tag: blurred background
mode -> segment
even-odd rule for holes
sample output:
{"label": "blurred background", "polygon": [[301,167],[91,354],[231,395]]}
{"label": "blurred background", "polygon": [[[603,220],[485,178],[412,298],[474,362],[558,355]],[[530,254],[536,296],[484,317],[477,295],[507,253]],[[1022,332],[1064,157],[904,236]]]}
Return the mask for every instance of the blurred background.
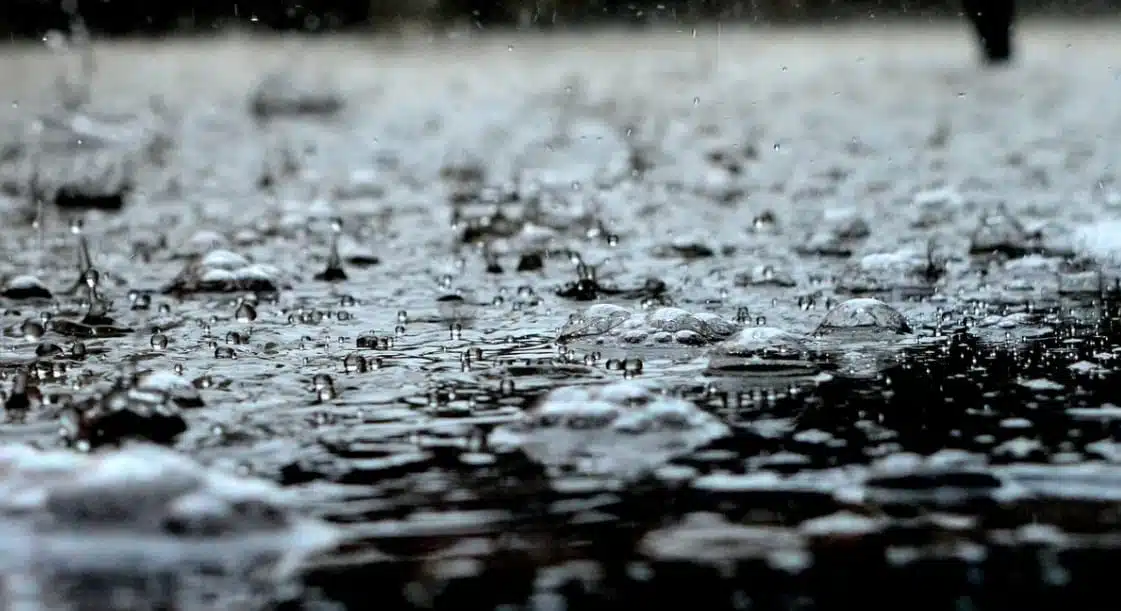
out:
{"label": "blurred background", "polygon": [[[959,2],[952,0],[496,0],[211,0],[0,0],[0,34],[12,39],[39,37],[51,29],[64,29],[69,21],[66,9],[76,5],[91,30],[100,35],[162,35],[170,32],[201,33],[231,27],[311,32],[368,29],[392,30],[417,24],[439,28],[460,26],[497,27],[564,28],[607,23],[676,24],[718,19],[777,23],[900,18],[911,19],[953,18],[959,15]],[[1020,0],[1022,15],[1088,17],[1121,12],[1121,0]]]}

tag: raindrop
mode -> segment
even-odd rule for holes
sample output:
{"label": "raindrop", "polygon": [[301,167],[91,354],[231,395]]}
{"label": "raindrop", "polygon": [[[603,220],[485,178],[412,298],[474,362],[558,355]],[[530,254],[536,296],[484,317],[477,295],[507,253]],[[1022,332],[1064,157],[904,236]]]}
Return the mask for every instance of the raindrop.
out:
{"label": "raindrop", "polygon": [[243,303],[236,309],[235,317],[238,322],[245,323],[250,323],[256,320],[257,316],[256,310],[250,303]]}
{"label": "raindrop", "polygon": [[151,296],[146,293],[138,293],[134,292],[130,294],[131,310],[149,310],[151,303]]}
{"label": "raindrop", "polygon": [[44,335],[45,331],[44,326],[39,322],[33,319],[27,319],[21,326],[21,332],[25,339],[30,342],[37,341]]}
{"label": "raindrop", "polygon": [[347,373],[363,373],[367,372],[368,368],[367,362],[360,354],[352,352],[345,357],[343,361],[344,369]]}
{"label": "raindrop", "polygon": [[339,252],[339,243],[343,227],[343,223],[342,219],[336,217],[331,220],[332,237],[328,259],[325,270],[314,277],[318,280],[331,282],[347,280],[347,276],[342,266],[342,261]]}

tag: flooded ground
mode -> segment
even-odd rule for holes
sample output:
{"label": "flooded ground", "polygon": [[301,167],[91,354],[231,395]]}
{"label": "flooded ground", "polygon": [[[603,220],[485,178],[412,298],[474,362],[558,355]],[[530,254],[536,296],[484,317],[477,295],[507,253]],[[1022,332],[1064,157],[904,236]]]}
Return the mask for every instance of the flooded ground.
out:
{"label": "flooded ground", "polygon": [[1116,180],[1121,90],[1117,31],[1087,25],[1027,23],[1020,62],[1007,70],[982,70],[965,27],[881,27],[523,36],[502,34],[451,40],[199,40],[95,46],[93,88],[83,87],[84,54],[10,46],[0,62],[7,97],[0,165],[3,424],[0,428],[0,601],[4,609],[612,608],[686,598],[695,608],[836,609],[853,606],[933,609],[1106,608],[1121,547],[1121,409],[1115,404],[1121,346],[1121,187]]}

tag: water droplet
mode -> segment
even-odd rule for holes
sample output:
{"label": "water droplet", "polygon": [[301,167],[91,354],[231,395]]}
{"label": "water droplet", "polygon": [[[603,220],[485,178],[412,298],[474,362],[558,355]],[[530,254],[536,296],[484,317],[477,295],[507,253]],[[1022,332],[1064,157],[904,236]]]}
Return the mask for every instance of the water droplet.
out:
{"label": "water droplet", "polygon": [[33,319],[27,319],[21,326],[21,332],[27,341],[37,341],[44,335],[45,331],[44,326],[39,322]]}
{"label": "water droplet", "polygon": [[248,303],[243,303],[236,309],[235,317],[238,322],[245,323],[250,323],[256,320],[257,316],[256,309]]}
{"label": "water droplet", "polygon": [[364,373],[369,369],[366,360],[360,354],[352,352],[345,357],[343,361],[344,369],[347,373]]}
{"label": "water droplet", "polygon": [[86,270],[83,275],[83,279],[87,287],[94,290],[97,290],[100,280],[100,273],[95,269],[91,268]]}
{"label": "water droplet", "polygon": [[149,310],[151,303],[151,296],[146,293],[137,293],[133,294],[130,294],[131,310]]}

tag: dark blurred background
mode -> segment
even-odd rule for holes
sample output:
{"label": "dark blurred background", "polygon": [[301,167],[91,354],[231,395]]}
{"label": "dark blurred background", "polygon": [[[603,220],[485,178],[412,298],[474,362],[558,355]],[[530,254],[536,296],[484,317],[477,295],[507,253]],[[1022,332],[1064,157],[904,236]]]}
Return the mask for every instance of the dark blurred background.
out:
{"label": "dark blurred background", "polygon": [[[768,22],[825,21],[898,17],[922,19],[958,16],[959,0],[239,0],[0,0],[0,35],[15,39],[37,37],[52,29],[65,29],[69,21],[66,3],[75,4],[90,30],[99,35],[162,35],[171,32],[202,33],[231,26],[261,29],[325,32],[363,28],[393,29],[410,22],[438,26],[465,24],[481,27],[502,26],[553,28],[602,23],[688,23],[714,19]],[[1121,0],[1020,0],[1022,14],[1092,16],[1121,12]]]}

